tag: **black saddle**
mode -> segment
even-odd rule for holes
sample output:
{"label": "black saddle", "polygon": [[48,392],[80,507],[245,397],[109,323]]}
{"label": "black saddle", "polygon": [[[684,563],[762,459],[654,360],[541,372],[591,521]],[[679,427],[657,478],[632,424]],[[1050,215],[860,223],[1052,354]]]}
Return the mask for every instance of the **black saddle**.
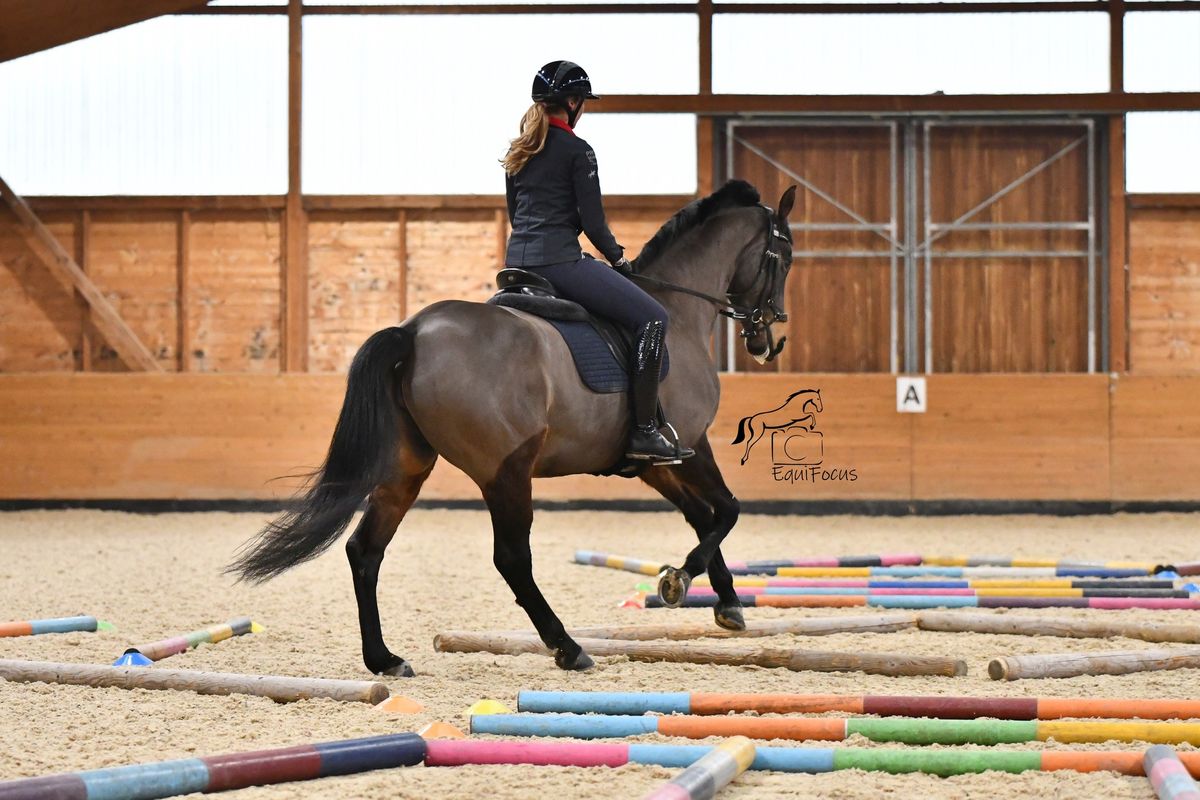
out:
{"label": "black saddle", "polygon": [[[532,272],[515,268],[505,268],[497,274],[498,291],[487,303],[514,309],[543,318],[559,331],[570,350],[581,379],[594,393],[628,392],[630,384],[628,366],[633,345],[633,332],[610,320],[592,315],[580,304],[557,296],[553,285],[546,279]],[[665,378],[669,367],[665,356],[661,376]]]}

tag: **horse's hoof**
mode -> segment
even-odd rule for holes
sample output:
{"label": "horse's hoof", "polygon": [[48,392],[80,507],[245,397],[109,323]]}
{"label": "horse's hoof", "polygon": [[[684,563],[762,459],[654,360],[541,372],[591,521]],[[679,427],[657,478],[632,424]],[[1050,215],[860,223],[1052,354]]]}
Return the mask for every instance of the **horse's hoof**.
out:
{"label": "horse's hoof", "polygon": [[667,566],[660,574],[658,586],[658,593],[665,607],[670,608],[677,608],[681,606],[686,598],[692,578],[686,571]]}
{"label": "horse's hoof", "polygon": [[714,615],[716,624],[721,628],[734,631],[742,631],[746,629],[746,625],[742,608],[739,604],[723,604],[719,603],[714,608]]}
{"label": "horse's hoof", "polygon": [[373,674],[399,677],[414,677],[415,673],[407,661],[400,657],[392,655],[389,661],[388,665],[381,668],[372,670]]}
{"label": "horse's hoof", "polygon": [[555,662],[560,669],[574,671],[584,671],[594,666],[594,662],[586,652],[580,649],[573,657],[561,650],[556,651]]}

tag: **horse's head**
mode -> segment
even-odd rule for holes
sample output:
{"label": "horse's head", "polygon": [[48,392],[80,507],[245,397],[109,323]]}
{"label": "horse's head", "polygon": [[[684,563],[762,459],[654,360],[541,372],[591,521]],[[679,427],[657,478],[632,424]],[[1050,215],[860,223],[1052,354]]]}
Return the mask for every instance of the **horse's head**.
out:
{"label": "horse's head", "polygon": [[761,205],[764,217],[761,248],[750,248],[736,269],[729,291],[730,302],[745,313],[740,319],[742,327],[741,336],[750,355],[760,364],[771,362],[782,350],[787,337],[775,342],[771,327],[776,322],[786,322],[787,315],[784,309],[786,280],[792,261],[792,238],[787,218],[793,206],[797,187],[793,185],[782,194],[777,211]]}

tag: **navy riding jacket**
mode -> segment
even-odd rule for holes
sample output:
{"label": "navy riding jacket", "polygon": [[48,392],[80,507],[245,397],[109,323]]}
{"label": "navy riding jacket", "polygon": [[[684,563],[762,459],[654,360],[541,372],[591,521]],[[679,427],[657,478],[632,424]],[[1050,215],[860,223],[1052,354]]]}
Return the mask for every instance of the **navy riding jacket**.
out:
{"label": "navy riding jacket", "polygon": [[595,154],[587,142],[580,138],[561,120],[552,117],[544,148],[532,157],[517,174],[505,178],[508,212],[512,230],[506,251],[506,265],[518,267],[534,267],[576,261],[583,257],[578,238],[581,231],[611,264],[622,258],[623,249],[616,241],[607,224],[603,208]]}

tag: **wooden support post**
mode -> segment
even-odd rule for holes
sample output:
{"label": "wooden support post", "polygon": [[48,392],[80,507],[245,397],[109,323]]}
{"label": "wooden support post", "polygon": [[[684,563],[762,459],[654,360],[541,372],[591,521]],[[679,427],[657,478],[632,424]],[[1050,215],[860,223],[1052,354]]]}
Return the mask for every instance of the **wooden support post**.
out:
{"label": "wooden support post", "polygon": [[[714,157],[714,123],[712,117],[698,116],[697,121],[696,155],[697,159],[697,193],[701,196],[711,194],[714,189],[713,161]],[[713,4],[712,0],[700,0],[697,7],[699,28],[699,95],[712,95],[712,48]]]}
{"label": "wooden support post", "polygon": [[918,614],[918,627],[922,630],[945,632],[962,632],[1079,638],[1110,638],[1117,637],[1134,638],[1155,642],[1168,642],[1200,644],[1200,625],[1159,623],[1142,621],[1134,622],[1029,616],[1014,614],[989,614],[952,611],[931,611]]}
{"label": "wooden support post", "polygon": [[1121,115],[1108,118],[1108,230],[1109,306],[1108,310],[1109,328],[1109,371],[1121,373],[1129,370],[1129,332],[1128,295],[1129,289],[1128,240],[1128,222],[1125,177],[1125,117]]}
{"label": "wooden support post", "polygon": [[1119,675],[1140,672],[1169,670],[1185,668],[1200,668],[1200,647],[1172,650],[1111,651],[1088,653],[1069,653],[998,657],[989,663],[988,674],[994,680],[1016,680],[1026,678],[1061,678],[1088,675]]}
{"label": "wooden support post", "polygon": [[503,269],[505,265],[508,235],[508,222],[507,211],[504,209],[500,209],[495,212],[496,240],[496,248],[497,270]]}
{"label": "wooden support post", "polygon": [[302,0],[289,0],[288,7],[289,34],[288,61],[288,187],[284,225],[284,250],[282,283],[282,366],[284,371],[304,372],[307,368],[308,330],[308,260],[306,218],[301,195],[301,114],[302,90]]}
{"label": "wooden support post", "polygon": [[1124,39],[1123,32],[1124,0],[1109,0],[1108,5],[1110,32],[1110,93],[1124,94],[1123,73]]}
{"label": "wooden support post", "polygon": [[406,319],[408,315],[408,258],[407,235],[407,210],[402,208],[397,211],[398,231],[398,251],[399,273],[398,283],[399,295],[399,316],[401,320]]}
{"label": "wooden support post", "polygon": [[[82,295],[78,295],[81,306],[81,325],[79,369],[84,372],[92,371],[92,353],[93,339],[91,333],[93,326],[90,308],[86,300]],[[76,229],[76,255],[81,270],[86,276],[90,271],[90,237],[91,215],[89,210],[85,209],[80,212]]]}
{"label": "wooden support post", "polygon": [[378,703],[388,698],[390,690],[380,682],[203,672],[196,671],[138,667],[117,667],[87,664],[0,660],[0,678],[9,681],[27,683],[35,682],[98,687],[112,687],[128,689],[179,690],[215,695],[242,694],[269,697],[281,703],[318,697],[350,702]]}
{"label": "wooden support post", "polygon": [[95,325],[127,366],[135,370],[156,372],[162,370],[150,353],[95,284],[86,276],[80,267],[36,216],[24,201],[0,177],[0,195],[16,215],[20,224],[18,229],[35,254],[55,276],[72,284],[91,308]]}
{"label": "wooden support post", "polygon": [[180,211],[177,226],[177,359],[178,369],[182,372],[190,372],[192,368],[192,349],[190,337],[189,287],[190,281],[190,236],[191,214],[187,209]]}
{"label": "wooden support post", "polygon": [[[599,656],[622,656],[634,661],[711,664],[789,669],[793,671],[856,672],[886,675],[916,675],[963,676],[968,668],[963,660],[944,657],[889,654],[826,652],[784,647],[766,647],[755,645],[716,643],[647,642],[581,638],[576,641],[588,653]],[[484,633],[446,632],[435,637],[434,648],[440,652],[482,652],[513,655],[527,653],[550,654],[540,640],[531,637]]]}

